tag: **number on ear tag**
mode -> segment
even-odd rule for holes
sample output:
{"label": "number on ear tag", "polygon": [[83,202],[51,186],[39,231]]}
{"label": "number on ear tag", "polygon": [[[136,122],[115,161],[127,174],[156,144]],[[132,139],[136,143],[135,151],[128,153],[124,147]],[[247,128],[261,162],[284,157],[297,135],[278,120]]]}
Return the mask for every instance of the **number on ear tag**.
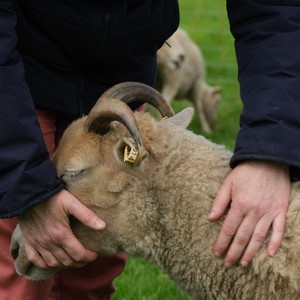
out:
{"label": "number on ear tag", "polygon": [[125,162],[129,163],[134,164],[137,157],[139,153],[139,152],[136,148],[132,147],[131,147],[128,145],[126,145],[124,151],[124,162]]}

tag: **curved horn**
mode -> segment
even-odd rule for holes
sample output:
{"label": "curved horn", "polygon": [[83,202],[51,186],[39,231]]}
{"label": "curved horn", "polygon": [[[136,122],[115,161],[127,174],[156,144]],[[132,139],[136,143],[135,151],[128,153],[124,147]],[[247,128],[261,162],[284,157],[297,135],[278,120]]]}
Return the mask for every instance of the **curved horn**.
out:
{"label": "curved horn", "polygon": [[90,112],[85,122],[86,130],[104,135],[108,130],[108,125],[113,121],[118,121],[124,125],[128,130],[132,136],[139,150],[142,145],[140,134],[137,122],[132,111],[127,104],[117,99],[110,98],[102,99],[100,98]]}
{"label": "curved horn", "polygon": [[142,102],[150,104],[157,109],[158,109],[162,116],[163,117],[172,117],[174,114],[173,110],[161,94],[153,88],[147,85],[137,82],[122,82],[124,83],[117,84],[112,87],[102,94],[99,100],[107,98],[112,98],[119,99],[127,104],[134,102]]}

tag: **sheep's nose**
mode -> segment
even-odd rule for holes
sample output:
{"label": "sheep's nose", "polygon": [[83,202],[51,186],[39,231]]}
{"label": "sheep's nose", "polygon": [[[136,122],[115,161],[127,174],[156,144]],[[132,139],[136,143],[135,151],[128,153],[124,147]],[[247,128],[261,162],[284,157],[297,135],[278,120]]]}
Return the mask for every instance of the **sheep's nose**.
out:
{"label": "sheep's nose", "polygon": [[15,261],[18,258],[19,254],[19,248],[20,250],[19,243],[15,240],[13,239],[11,244],[10,251],[13,258]]}
{"label": "sheep's nose", "polygon": [[185,59],[185,56],[182,54],[178,55],[178,56],[176,60],[173,60],[174,66],[175,64],[176,69],[179,69],[183,63]]}
{"label": "sheep's nose", "polygon": [[182,63],[185,59],[185,55],[184,54],[180,54],[179,57],[179,59]]}

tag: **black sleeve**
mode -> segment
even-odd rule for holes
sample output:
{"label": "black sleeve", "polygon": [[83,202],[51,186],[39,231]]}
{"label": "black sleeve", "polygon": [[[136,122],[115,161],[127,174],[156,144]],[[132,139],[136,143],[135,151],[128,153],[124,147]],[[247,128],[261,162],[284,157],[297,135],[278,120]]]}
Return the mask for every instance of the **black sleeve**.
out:
{"label": "black sleeve", "polygon": [[13,8],[13,0],[1,0],[0,3],[0,115],[0,218],[8,218],[18,215],[33,206],[48,198],[63,188],[63,184],[56,176],[55,170],[49,158],[38,122],[33,103],[29,90],[24,79],[24,70],[21,58],[15,48],[17,39],[15,31],[16,18]]}
{"label": "black sleeve", "polygon": [[240,160],[257,159],[262,159],[282,162],[291,165],[292,175],[297,177],[300,165],[300,16],[300,0],[227,0],[227,9],[232,33],[235,39],[235,46],[239,71],[239,78],[241,97],[244,105],[240,120],[240,130],[237,137],[235,149],[231,162],[233,168]]}

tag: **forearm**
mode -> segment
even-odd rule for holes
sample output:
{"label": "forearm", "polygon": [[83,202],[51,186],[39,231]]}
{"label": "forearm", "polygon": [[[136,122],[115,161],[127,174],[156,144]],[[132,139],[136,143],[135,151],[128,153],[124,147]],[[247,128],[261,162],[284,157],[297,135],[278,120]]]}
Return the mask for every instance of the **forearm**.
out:
{"label": "forearm", "polygon": [[249,1],[227,0],[227,6],[232,32],[235,38],[236,51],[239,70],[239,79],[242,99],[244,106],[240,122],[241,129],[237,137],[235,152],[231,162],[234,167],[240,160],[257,159],[273,160],[291,165],[293,170],[300,166],[300,120],[299,116],[300,106],[299,96],[300,92],[300,44],[295,41],[300,41],[300,22],[299,18],[300,10],[299,1],[294,1],[294,5],[285,1]]}
{"label": "forearm", "polygon": [[1,105],[0,114],[0,126],[1,130],[0,141],[0,218],[12,217],[21,213],[32,206],[46,199],[63,188],[62,183],[56,178],[55,171],[49,158],[38,123],[33,103],[30,92],[24,79],[24,70],[22,60],[15,48],[17,39],[14,29],[16,22],[16,18],[13,9],[13,1],[9,0],[5,0],[0,2],[0,101]]}

